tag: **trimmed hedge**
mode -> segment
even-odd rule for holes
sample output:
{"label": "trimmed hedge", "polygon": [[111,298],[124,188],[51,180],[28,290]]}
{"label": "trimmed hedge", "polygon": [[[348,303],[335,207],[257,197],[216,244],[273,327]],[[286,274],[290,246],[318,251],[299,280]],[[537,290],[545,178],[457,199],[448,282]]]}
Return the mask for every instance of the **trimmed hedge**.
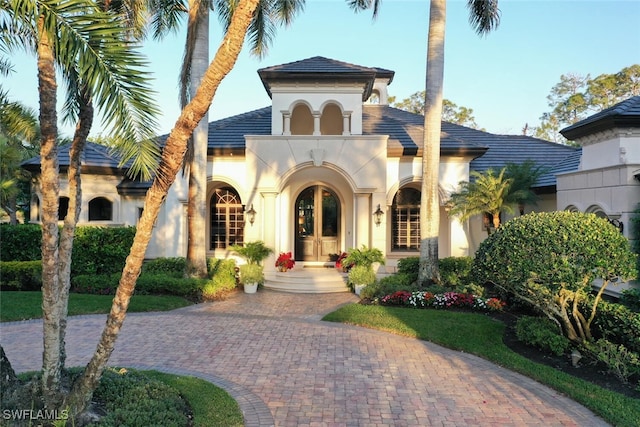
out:
{"label": "trimmed hedge", "polygon": [[71,269],[72,276],[90,274],[97,275],[121,272],[132,245],[136,227],[77,227],[74,242]]}
{"label": "trimmed hedge", "polygon": [[40,225],[36,224],[22,224],[18,225],[0,224],[0,256],[2,261],[33,261],[41,259],[41,252],[42,230]]}
{"label": "trimmed hedge", "polygon": [[0,262],[0,287],[2,290],[21,291],[31,291],[40,290],[42,286],[42,264],[39,259],[34,261],[16,261]]}

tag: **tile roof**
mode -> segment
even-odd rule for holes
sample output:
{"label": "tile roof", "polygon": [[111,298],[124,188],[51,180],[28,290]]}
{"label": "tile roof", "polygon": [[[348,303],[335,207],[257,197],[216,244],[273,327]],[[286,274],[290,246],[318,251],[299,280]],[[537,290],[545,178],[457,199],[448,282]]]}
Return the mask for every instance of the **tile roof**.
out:
{"label": "tile roof", "polygon": [[319,56],[313,57],[288,63],[263,68],[258,70],[258,74],[269,96],[272,97],[271,82],[284,81],[335,81],[364,83],[364,87],[362,100],[369,99],[375,78],[388,78],[388,84],[392,81],[394,75],[393,71],[381,68],[366,67]]}
{"label": "tile roof", "polygon": [[618,127],[640,127],[640,96],[634,96],[602,111],[561,130],[560,133],[566,138],[570,140],[574,140],[590,134]]}
{"label": "tile roof", "polygon": [[[90,169],[97,170],[103,170],[107,171],[118,170],[124,172],[128,169],[126,165],[123,167],[119,167],[120,160],[117,154],[111,152],[111,149],[103,145],[87,142],[84,150],[81,156],[81,164],[84,170]],[[70,163],[70,156],[69,152],[72,144],[65,144],[58,147],[58,159],[61,169],[66,169]],[[40,171],[40,156],[36,156],[23,162],[21,166],[27,170]]]}

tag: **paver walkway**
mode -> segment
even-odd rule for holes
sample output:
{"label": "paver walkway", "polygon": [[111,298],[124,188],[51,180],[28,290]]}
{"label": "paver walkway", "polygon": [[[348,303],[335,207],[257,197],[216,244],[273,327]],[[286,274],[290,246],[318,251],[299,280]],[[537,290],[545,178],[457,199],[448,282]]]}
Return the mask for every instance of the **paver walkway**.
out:
{"label": "paver walkway", "polygon": [[[197,305],[165,313],[129,314],[110,361],[111,365],[158,369],[168,372],[197,375],[224,387],[238,400],[244,412],[247,426],[444,426],[602,426],[607,424],[583,407],[552,390],[529,379],[471,355],[446,349],[430,343],[357,327],[320,321],[321,316],[343,304],[356,301],[353,294],[298,295],[263,290],[251,295],[239,293],[224,301]],[[40,320],[0,324],[0,341],[17,371],[40,369],[42,353],[42,329]],[[77,316],[69,320],[67,366],[85,365],[94,351],[106,316]]]}

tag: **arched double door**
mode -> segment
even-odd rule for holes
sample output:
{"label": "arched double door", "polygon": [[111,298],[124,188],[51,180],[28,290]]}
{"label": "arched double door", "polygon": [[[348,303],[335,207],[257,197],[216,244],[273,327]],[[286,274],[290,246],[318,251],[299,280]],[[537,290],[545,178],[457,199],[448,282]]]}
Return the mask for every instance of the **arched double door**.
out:
{"label": "arched double door", "polygon": [[295,259],[301,261],[330,261],[330,255],[339,253],[340,229],[340,201],[334,192],[325,186],[316,185],[305,188],[298,196],[295,203],[296,215],[296,244]]}

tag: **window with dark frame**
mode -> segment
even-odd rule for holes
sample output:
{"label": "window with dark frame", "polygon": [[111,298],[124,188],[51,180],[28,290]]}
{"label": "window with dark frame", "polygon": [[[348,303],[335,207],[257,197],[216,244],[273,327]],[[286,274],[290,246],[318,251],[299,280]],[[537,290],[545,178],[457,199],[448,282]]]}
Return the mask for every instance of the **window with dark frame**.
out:
{"label": "window with dark frame", "polygon": [[232,245],[239,245],[243,244],[244,227],[244,210],[238,193],[234,189],[227,187],[216,189],[210,201],[210,250],[221,249],[225,249]]}
{"label": "window with dark frame", "polygon": [[401,188],[395,195],[391,209],[392,223],[392,250],[401,251],[410,251],[419,250],[420,240],[420,200],[421,194],[418,190],[411,188]]}

